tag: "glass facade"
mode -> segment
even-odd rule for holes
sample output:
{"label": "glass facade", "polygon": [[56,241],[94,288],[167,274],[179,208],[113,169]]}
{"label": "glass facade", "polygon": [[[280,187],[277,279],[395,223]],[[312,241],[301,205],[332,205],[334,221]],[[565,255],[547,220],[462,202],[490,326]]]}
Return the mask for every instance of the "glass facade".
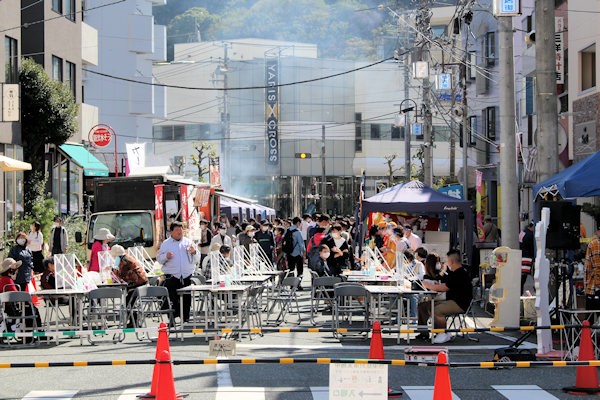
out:
{"label": "glass facade", "polygon": [[[8,172],[4,173],[5,207],[5,222],[6,220],[5,232],[11,232],[14,224],[14,220],[21,217],[24,211],[23,206],[23,195],[24,173],[21,171],[17,171],[13,172]],[[5,145],[5,154],[7,157],[14,158],[18,160],[23,160],[23,149],[21,146],[11,145]]]}
{"label": "glass facade", "polygon": [[5,83],[18,83],[18,41],[15,39],[5,35],[5,41],[4,45],[5,51],[4,57],[5,63]]}
{"label": "glass facade", "polygon": [[58,155],[53,165],[52,176],[52,192],[59,209],[59,213],[64,214],[75,214],[79,212],[81,206],[80,202],[82,185],[81,181],[82,173],[82,169],[62,155]]}

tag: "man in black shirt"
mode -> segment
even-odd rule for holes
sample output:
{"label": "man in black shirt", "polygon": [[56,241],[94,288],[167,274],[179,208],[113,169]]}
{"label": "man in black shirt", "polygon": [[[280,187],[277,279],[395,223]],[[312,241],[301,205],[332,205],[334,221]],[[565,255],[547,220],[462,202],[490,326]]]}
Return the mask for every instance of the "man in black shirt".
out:
{"label": "man in black shirt", "polygon": [[[468,308],[472,299],[472,283],[468,271],[461,265],[461,256],[459,250],[450,250],[447,254],[447,274],[442,278],[441,283],[423,282],[425,289],[446,293],[446,300],[442,301],[437,301],[434,308],[434,328],[439,329],[446,329],[446,317],[451,315],[464,313]],[[424,302],[419,305],[419,325],[425,325],[430,316],[431,306],[430,302]],[[451,336],[446,333],[440,333],[434,338],[433,343],[439,344],[444,343],[450,340]],[[419,334],[423,338],[429,338],[424,334]]]}

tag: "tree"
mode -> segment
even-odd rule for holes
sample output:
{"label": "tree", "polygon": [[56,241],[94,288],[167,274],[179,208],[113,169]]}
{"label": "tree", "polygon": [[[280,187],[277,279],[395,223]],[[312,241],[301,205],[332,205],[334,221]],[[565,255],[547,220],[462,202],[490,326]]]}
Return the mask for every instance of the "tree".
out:
{"label": "tree", "polygon": [[25,57],[22,62],[19,76],[21,87],[21,118],[22,140],[25,161],[31,163],[33,169],[25,172],[24,208],[26,213],[30,213],[37,199],[44,196],[44,187],[41,183],[45,181],[45,148],[47,144],[59,145],[63,144],[78,130],[77,121],[78,109],[70,89],[61,82],[53,81],[49,78],[42,66]]}
{"label": "tree", "polygon": [[393,164],[395,160],[398,156],[395,154],[384,155],[388,169],[388,171],[386,175],[388,180],[388,187],[392,187],[395,183],[395,179],[394,178],[396,174],[402,170],[402,168],[395,168]]}
{"label": "tree", "polygon": [[200,7],[197,7],[186,10],[183,14],[178,15],[171,20],[167,27],[168,37],[168,44],[169,59],[172,59],[173,49],[173,45],[176,43],[195,42],[201,40],[209,40],[214,39],[214,29],[220,19],[217,16],[211,15],[207,9]]}
{"label": "tree", "polygon": [[214,145],[210,143],[205,142],[193,143],[193,147],[196,152],[190,156],[191,164],[197,167],[198,171],[198,182],[205,182],[208,180],[204,177],[209,175],[210,170],[209,163],[209,159],[216,157],[216,151]]}

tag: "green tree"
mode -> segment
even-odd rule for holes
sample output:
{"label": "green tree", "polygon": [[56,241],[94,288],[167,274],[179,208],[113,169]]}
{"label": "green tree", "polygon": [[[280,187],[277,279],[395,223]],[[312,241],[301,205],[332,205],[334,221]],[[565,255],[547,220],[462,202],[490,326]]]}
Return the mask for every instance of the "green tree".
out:
{"label": "green tree", "polygon": [[202,142],[198,143],[193,143],[193,147],[196,153],[190,156],[191,164],[195,166],[198,170],[197,178],[199,182],[206,182],[210,170],[209,167],[209,159],[216,157],[216,151],[214,145],[206,142]]}
{"label": "green tree", "polygon": [[66,142],[77,130],[77,119],[78,109],[70,89],[63,82],[52,81],[41,66],[30,59],[26,58],[22,62],[19,76],[21,87],[21,112],[22,142],[24,150],[24,159],[32,165],[32,171],[25,171],[24,209],[26,213],[31,213],[37,199],[44,198],[44,186],[40,184],[45,178],[44,172],[45,148],[46,144],[60,145]]}
{"label": "green tree", "polygon": [[[168,37],[168,51],[170,55],[173,53],[173,45],[176,43],[194,42],[199,39],[203,41],[214,39],[214,29],[220,19],[216,15],[211,15],[207,9],[200,7],[195,7],[188,10],[172,19],[168,25],[167,29]],[[167,58],[172,59],[172,55]]]}

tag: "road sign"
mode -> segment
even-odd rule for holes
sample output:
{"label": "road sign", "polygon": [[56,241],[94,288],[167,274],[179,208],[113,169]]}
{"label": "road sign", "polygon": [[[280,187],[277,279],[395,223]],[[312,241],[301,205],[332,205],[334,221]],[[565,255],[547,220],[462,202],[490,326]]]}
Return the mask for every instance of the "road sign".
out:
{"label": "road sign", "polygon": [[88,135],[88,139],[90,143],[93,147],[99,148],[103,148],[108,146],[112,142],[112,138],[115,134],[113,129],[109,126],[104,124],[100,124],[91,128]]}
{"label": "road sign", "polygon": [[422,128],[422,124],[420,123],[415,123],[411,125],[412,131],[413,132],[411,132],[413,136],[421,136],[423,135]]}
{"label": "road sign", "polygon": [[452,75],[448,73],[442,73],[437,76],[437,89],[440,90],[450,90],[452,87]]}
{"label": "road sign", "polygon": [[330,363],[329,386],[329,400],[351,400],[355,399],[364,400],[387,400],[388,396],[388,366],[381,364],[350,364]]}

